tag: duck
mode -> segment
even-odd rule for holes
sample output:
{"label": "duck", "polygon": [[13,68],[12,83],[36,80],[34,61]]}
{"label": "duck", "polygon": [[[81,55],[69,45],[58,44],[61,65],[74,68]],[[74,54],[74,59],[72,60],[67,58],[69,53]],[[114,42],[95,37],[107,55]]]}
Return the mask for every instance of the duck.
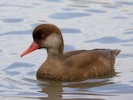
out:
{"label": "duck", "polygon": [[102,49],[82,50],[76,50],[72,51],[64,52],[64,43],[62,34],[60,30],[56,25],[47,23],[46,24],[42,24],[37,26],[33,31],[32,37],[33,35],[33,41],[29,48],[24,51],[21,55],[21,57],[22,57],[38,49],[40,49],[45,48],[47,51],[47,57],[44,63],[41,65],[36,74],[37,79],[40,80],[53,80],[66,81],[70,81],[86,79],[99,77],[108,75],[113,69],[114,71],[114,66],[116,57],[120,52],[122,50],[116,49],[112,49],[114,50],[108,49]]}

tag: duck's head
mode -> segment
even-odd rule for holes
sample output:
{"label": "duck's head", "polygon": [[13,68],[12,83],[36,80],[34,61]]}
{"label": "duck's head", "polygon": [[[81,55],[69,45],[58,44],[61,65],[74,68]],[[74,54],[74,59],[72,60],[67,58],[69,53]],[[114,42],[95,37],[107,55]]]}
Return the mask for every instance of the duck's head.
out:
{"label": "duck's head", "polygon": [[63,39],[60,31],[59,28],[52,24],[40,24],[42,25],[38,25],[33,31],[33,35],[32,33],[33,37],[33,42],[27,50],[21,54],[21,58],[22,57],[27,54],[33,51],[38,49],[45,48],[48,50],[57,50],[55,49],[60,50],[58,49],[63,48]]}

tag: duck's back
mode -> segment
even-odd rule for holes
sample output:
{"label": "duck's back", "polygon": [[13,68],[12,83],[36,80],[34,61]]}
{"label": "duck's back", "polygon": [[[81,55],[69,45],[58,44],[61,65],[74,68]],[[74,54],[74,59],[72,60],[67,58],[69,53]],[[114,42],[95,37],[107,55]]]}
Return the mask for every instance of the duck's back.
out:
{"label": "duck's back", "polygon": [[118,54],[119,54],[120,50],[101,49],[96,49],[92,50],[85,50],[73,51],[64,53],[64,62],[67,67],[68,67],[69,71],[69,73],[71,69],[71,73],[80,74],[82,78],[83,77],[94,77],[101,76],[107,74],[112,70],[113,70],[114,65],[115,63],[115,59]]}

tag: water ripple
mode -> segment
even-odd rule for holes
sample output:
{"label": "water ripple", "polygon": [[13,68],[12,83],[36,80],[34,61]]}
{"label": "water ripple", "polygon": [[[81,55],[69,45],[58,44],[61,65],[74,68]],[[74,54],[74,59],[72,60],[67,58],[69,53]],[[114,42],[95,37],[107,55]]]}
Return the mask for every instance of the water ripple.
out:
{"label": "water ripple", "polygon": [[[108,95],[110,93],[115,94],[120,93],[124,94],[123,93],[129,94],[127,93],[133,93],[133,86],[122,84],[112,84],[107,87],[103,87],[101,90],[101,93],[107,93],[108,91]],[[102,87],[98,87],[99,89]],[[96,89],[91,89],[94,90]]]}
{"label": "water ripple", "polygon": [[91,16],[91,14],[85,13],[80,12],[82,13],[79,12],[75,12],[71,13],[73,12],[69,12],[67,13],[64,12],[60,13],[56,13],[48,16],[51,18],[58,19],[68,19],[80,17]]}
{"label": "water ripple", "polygon": [[103,7],[111,9],[116,9],[120,7],[116,5],[115,5],[104,5]]}
{"label": "water ripple", "polygon": [[35,65],[32,64],[19,62],[16,62],[12,64],[11,65],[6,67],[6,71],[8,69],[20,68],[24,68],[33,67]]}
{"label": "water ripple", "polygon": [[74,8],[70,8],[72,7],[68,8],[64,8],[61,10],[66,11],[74,11],[76,9]]}
{"label": "water ripple", "polygon": [[13,19],[7,18],[9,19],[1,19],[3,22],[8,23],[16,23],[21,22],[25,19],[19,18],[11,18]]}
{"label": "water ripple", "polygon": [[45,1],[54,2],[62,2],[62,0],[47,0]]}
{"label": "water ripple", "polygon": [[[4,69],[3,70],[6,74],[7,75],[12,75],[10,76],[18,75],[22,72],[20,71],[25,68],[25,69],[30,68],[34,66],[33,64],[23,63],[20,62],[16,62],[14,63],[9,66],[8,66]],[[22,69],[21,70],[21,68],[22,68]]]}
{"label": "water ripple", "polygon": [[64,48],[65,52],[73,50],[75,50],[75,48],[71,45],[65,45]]}
{"label": "water ripple", "polygon": [[117,43],[122,43],[125,42],[123,43],[128,42],[132,42],[133,40],[133,38],[129,39],[121,39],[117,37],[113,37],[109,36],[111,37],[103,37],[98,39],[86,41],[87,42],[97,42],[106,44]]}
{"label": "water ripple", "polygon": [[133,57],[133,54],[123,54],[119,55],[120,58],[124,58]]}
{"label": "water ripple", "polygon": [[133,34],[133,31],[126,31],[128,32],[124,32],[123,34]]}
{"label": "water ripple", "polygon": [[133,2],[125,1],[120,1],[122,2],[117,2],[117,3],[129,6],[133,6]]}
{"label": "water ripple", "polygon": [[89,12],[96,13],[106,13],[107,11],[95,9],[88,9],[85,11]]}
{"label": "water ripple", "polygon": [[4,50],[0,49],[0,53],[4,52],[2,51]]}
{"label": "water ripple", "polygon": [[115,16],[111,18],[114,19],[120,19],[125,20],[123,19],[128,19],[128,17],[120,16]]}
{"label": "water ripple", "polygon": [[6,6],[13,7],[19,7],[26,8],[30,8],[34,6],[28,5],[24,5],[12,4],[0,4],[0,7],[8,7]]}
{"label": "water ripple", "polygon": [[[103,99],[108,100],[120,99],[124,100],[123,96],[128,100],[132,100],[133,96],[133,83],[132,79],[133,69],[132,65],[133,52],[132,54],[133,46],[133,36],[132,38],[133,30],[132,28],[133,24],[132,18],[133,12],[132,8],[133,6],[133,0],[109,0],[111,1],[103,0],[47,0],[8,0],[8,2],[5,0],[1,0],[0,5],[1,12],[0,15],[0,23],[1,27],[0,36],[0,46],[1,44],[0,54],[1,58],[0,59],[1,63],[0,72],[0,96],[2,96],[2,100],[16,100],[20,99],[25,100],[34,99],[59,100],[64,99],[64,100],[68,99],[83,100],[81,99],[99,100]],[[37,66],[31,63],[21,63],[25,61],[30,62],[37,62],[39,66],[41,62],[44,58],[35,58],[34,60],[29,58],[25,58],[25,60],[15,58],[21,50],[23,48],[20,42],[21,36],[19,35],[25,35],[23,36],[31,35],[33,28],[40,24],[50,22],[62,26],[61,30],[65,37],[65,51],[75,50],[76,48],[80,49],[84,48],[88,48],[88,43],[83,42],[91,42],[90,48],[98,46],[111,46],[116,48],[120,48],[122,51],[118,57],[116,63],[115,68],[119,74],[108,77],[107,76],[97,79],[91,79],[80,81],[73,82],[69,82],[49,81],[50,80],[40,81],[36,80],[36,75]],[[87,35],[88,37],[83,33],[91,33]],[[19,48],[14,50],[14,46]],[[89,36],[93,38],[90,39],[88,38]],[[66,38],[70,36],[70,39]],[[11,41],[7,41],[8,38]],[[74,35],[75,37],[71,37]],[[26,61],[27,59],[30,61]]]}
{"label": "water ripple", "polygon": [[1,33],[0,36],[11,35],[22,35],[31,34],[33,32],[30,30],[26,30],[22,31],[12,31],[4,33]]}
{"label": "water ripple", "polygon": [[78,29],[68,28],[61,28],[62,33],[73,33],[71,34],[76,33],[80,33],[82,32]]}

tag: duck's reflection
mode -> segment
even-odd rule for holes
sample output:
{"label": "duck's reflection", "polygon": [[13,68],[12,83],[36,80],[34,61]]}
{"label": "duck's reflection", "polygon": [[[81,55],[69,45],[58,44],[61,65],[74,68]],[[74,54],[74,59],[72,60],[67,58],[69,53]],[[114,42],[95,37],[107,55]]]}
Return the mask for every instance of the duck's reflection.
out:
{"label": "duck's reflection", "polygon": [[[114,71],[114,74],[111,74],[113,75],[109,77],[107,76],[109,78],[102,78],[90,79],[82,81],[70,82],[66,82],[50,81],[46,81],[40,82],[42,83],[38,85],[42,87],[41,93],[42,92],[43,92],[47,94],[48,96],[46,97],[42,97],[38,99],[45,100],[61,100],[69,98],[69,100],[73,99],[76,100],[74,99],[78,100],[81,99],[82,96],[79,98],[75,97],[78,95],[97,95],[96,93],[93,93],[89,90],[92,88],[96,87],[103,86],[111,84],[115,84],[111,81],[111,77],[113,77],[115,75],[116,75]],[[95,100],[100,100],[102,99],[90,98],[86,98],[83,100],[92,100],[97,99]],[[70,98],[71,97],[73,98]]]}
{"label": "duck's reflection", "polygon": [[43,83],[40,84],[42,88],[41,92],[43,92],[47,94],[49,96],[47,97],[42,97],[38,99],[45,100],[61,100],[63,91],[62,83],[60,82],[56,82],[48,81],[48,82],[43,84]]}

